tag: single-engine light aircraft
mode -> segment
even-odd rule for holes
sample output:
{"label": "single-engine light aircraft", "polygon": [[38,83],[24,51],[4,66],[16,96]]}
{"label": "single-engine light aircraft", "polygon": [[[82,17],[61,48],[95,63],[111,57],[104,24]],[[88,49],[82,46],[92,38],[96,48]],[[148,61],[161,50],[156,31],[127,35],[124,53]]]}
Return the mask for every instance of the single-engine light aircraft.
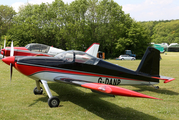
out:
{"label": "single-engine light aircraft", "polygon": [[[14,56],[53,56],[61,52],[64,52],[64,50],[60,49],[50,46],[42,44],[35,43],[31,43],[29,44],[28,44],[24,47],[14,47]],[[4,56],[10,56],[11,47],[5,47],[5,48],[1,50],[1,54]]]}
{"label": "single-engine light aircraft", "polygon": [[[60,53],[66,51],[61,49],[60,49],[50,46],[42,44],[35,43],[32,43],[28,44],[24,47],[13,47],[14,49],[14,56],[54,56]],[[92,53],[92,54],[94,53],[95,58],[97,55],[98,50],[99,46],[99,44],[98,43],[94,43],[85,51],[90,54]],[[5,46],[4,44],[4,49],[1,50],[1,53],[3,56],[4,59],[4,56],[10,56],[11,47],[5,47]]]}
{"label": "single-engine light aircraft", "polygon": [[[153,85],[159,83],[159,79],[164,80],[164,83],[167,83],[175,79],[173,78],[165,77],[159,75],[159,65],[160,53],[156,48],[148,47],[143,57],[139,66],[136,71],[131,70],[111,63],[105,61],[97,58],[84,52],[71,50],[72,51],[67,51],[60,53],[53,57],[48,57],[44,56],[38,57],[31,56],[21,57],[13,56],[4,58],[1,60],[12,67],[13,65],[18,71],[27,76],[35,80],[36,82],[36,86],[34,89],[34,95],[41,94],[43,91],[39,84],[42,83],[46,91],[49,98],[48,101],[48,105],[51,107],[59,107],[60,100],[52,95],[47,82],[50,81],[62,83],[67,83],[76,85],[93,90],[93,91],[100,92],[107,94],[124,96],[133,97],[138,97],[156,99],[160,99],[151,96],[145,95],[141,93],[119,87],[114,85]],[[12,70],[11,73],[12,76]]]}

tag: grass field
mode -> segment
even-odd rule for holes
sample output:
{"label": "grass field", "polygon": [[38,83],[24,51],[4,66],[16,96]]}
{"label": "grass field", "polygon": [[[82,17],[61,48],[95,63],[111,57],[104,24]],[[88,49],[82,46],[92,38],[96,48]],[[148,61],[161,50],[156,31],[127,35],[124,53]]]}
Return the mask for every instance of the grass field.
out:
{"label": "grass field", "polygon": [[[68,119],[76,120],[80,119],[87,120],[100,120],[105,119],[114,120],[112,119],[121,120],[178,120],[179,118],[179,53],[169,53],[168,51],[167,55],[161,54],[162,58],[160,68],[160,74],[164,76],[173,77],[177,80],[164,84],[162,80],[159,85],[160,89],[157,90],[152,87],[148,86],[122,86],[122,87],[149,95],[155,97],[163,99],[164,100],[158,100],[139,98],[126,97],[116,96],[115,98],[106,96],[100,94],[94,93],[87,89],[67,84],[49,83],[49,86],[53,95],[58,97],[61,101],[59,108],[49,108],[47,103],[48,97],[45,91],[43,95],[34,95],[33,90],[35,86],[35,81],[23,75],[14,69],[11,83],[9,79],[10,70],[9,66],[5,64],[0,60],[0,120],[7,120],[11,119],[16,120],[33,120],[40,119],[47,120],[51,119],[52,120],[56,119],[63,120],[70,120]],[[141,60],[131,61],[109,60],[108,61],[131,69],[136,70]]]}

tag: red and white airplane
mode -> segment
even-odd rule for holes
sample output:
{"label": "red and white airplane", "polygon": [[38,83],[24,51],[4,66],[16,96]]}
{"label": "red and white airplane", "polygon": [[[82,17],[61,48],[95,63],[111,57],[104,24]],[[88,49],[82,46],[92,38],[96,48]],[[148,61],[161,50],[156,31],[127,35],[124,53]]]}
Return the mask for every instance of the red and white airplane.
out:
{"label": "red and white airplane", "polygon": [[[60,49],[50,46],[42,44],[34,43],[30,43],[32,44],[29,44],[24,47],[13,47],[14,49],[14,56],[54,56],[60,53],[66,51],[61,49]],[[96,56],[98,51],[99,45],[98,43],[94,43],[85,51],[90,54],[91,54],[91,53],[95,55],[96,58]],[[5,46],[4,44],[4,49],[1,50],[1,54],[4,56],[2,57],[6,56],[10,56],[11,47],[5,47]]]}
{"label": "red and white airplane", "polygon": [[[137,70],[135,71],[113,64],[97,58],[84,52],[78,51],[65,51],[60,53],[53,57],[48,57],[44,56],[38,57],[31,56],[21,57],[16,57],[14,56],[3,58],[2,61],[11,66],[11,70],[12,66],[20,72],[25,75],[35,80],[37,87],[34,88],[34,95],[41,94],[43,91],[39,84],[42,83],[46,91],[49,98],[48,101],[48,105],[51,107],[59,107],[60,100],[52,95],[48,86],[48,81],[63,83],[67,83],[77,85],[82,87],[91,89],[91,90],[108,94],[132,97],[138,97],[156,99],[160,99],[146,95],[130,90],[115,86],[116,85],[151,85],[158,84],[160,79],[167,83],[175,79],[173,78],[166,77],[159,75],[160,57],[160,52],[156,49],[149,46],[145,53]],[[12,69],[10,74],[12,75]]]}
{"label": "red and white airplane", "polygon": [[[53,47],[47,45],[35,43],[30,43],[32,44],[29,44],[24,47],[14,47],[14,56],[53,56],[61,52],[64,52],[64,50]],[[11,47],[5,47],[5,48],[1,50],[1,54],[4,56],[10,56],[10,53]]]}

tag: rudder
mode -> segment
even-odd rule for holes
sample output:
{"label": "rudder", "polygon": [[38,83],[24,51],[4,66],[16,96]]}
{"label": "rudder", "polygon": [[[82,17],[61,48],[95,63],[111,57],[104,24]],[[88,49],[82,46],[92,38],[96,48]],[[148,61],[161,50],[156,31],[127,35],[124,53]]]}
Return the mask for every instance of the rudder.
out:
{"label": "rudder", "polygon": [[148,47],[142,59],[136,72],[138,73],[142,73],[152,76],[159,76],[160,59],[160,51],[152,47]]}

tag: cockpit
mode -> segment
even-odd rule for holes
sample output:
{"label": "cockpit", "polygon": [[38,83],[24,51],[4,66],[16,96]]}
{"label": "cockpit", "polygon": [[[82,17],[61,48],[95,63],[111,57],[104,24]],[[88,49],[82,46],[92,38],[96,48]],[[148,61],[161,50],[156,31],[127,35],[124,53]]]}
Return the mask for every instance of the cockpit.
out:
{"label": "cockpit", "polygon": [[32,44],[28,44],[24,47],[30,51],[39,52],[48,53],[48,52],[50,48],[51,47],[43,44],[34,43],[30,43]]}
{"label": "cockpit", "polygon": [[72,51],[67,51],[57,54],[59,55],[53,56],[55,57],[64,60],[62,61],[71,62],[83,63],[87,64],[96,65],[99,61],[100,59],[97,58],[87,53],[81,51],[77,51],[71,50]]}

